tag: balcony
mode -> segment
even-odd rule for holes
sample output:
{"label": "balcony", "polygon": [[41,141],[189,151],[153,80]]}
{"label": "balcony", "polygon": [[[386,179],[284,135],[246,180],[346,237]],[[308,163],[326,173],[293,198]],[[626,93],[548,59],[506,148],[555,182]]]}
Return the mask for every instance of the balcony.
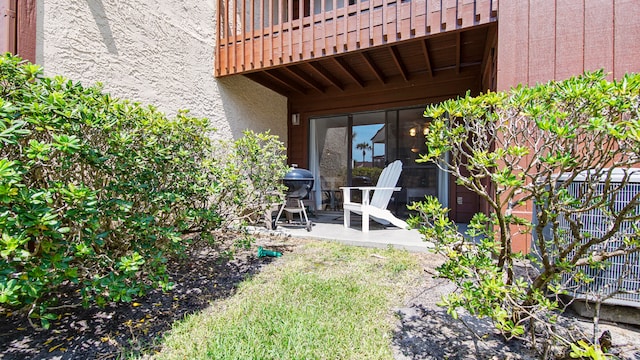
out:
{"label": "balcony", "polygon": [[[363,61],[371,67],[376,68],[375,61],[366,55],[366,50],[397,45],[413,40],[472,28],[497,21],[497,0],[363,0],[247,0],[218,0],[215,75],[221,77],[236,74],[246,74],[316,60],[327,57],[335,57],[354,52],[364,52]],[[402,63],[401,52],[397,47],[391,47],[391,54],[396,64]],[[323,78],[331,77],[323,69],[315,67]],[[304,78],[304,74],[292,73],[293,78]],[[459,51],[456,65],[460,66],[461,61]],[[280,89],[280,92],[287,92],[293,89]],[[380,76],[385,71],[377,70]],[[428,69],[432,74],[434,69]]]}

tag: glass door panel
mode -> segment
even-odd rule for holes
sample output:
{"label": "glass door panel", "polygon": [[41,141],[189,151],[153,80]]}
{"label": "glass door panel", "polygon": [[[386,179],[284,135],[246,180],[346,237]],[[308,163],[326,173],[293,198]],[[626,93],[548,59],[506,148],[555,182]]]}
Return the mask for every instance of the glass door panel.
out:
{"label": "glass door panel", "polygon": [[397,148],[397,157],[403,161],[403,170],[399,186],[401,186],[402,190],[398,197],[398,208],[400,213],[404,214],[407,212],[405,207],[415,201],[423,200],[426,195],[438,196],[438,170],[435,164],[417,162],[421,154],[425,154],[427,150],[425,139],[428,129],[429,119],[423,117],[424,107],[418,108],[397,110],[397,137],[398,141]]}
{"label": "glass door panel", "polygon": [[385,151],[386,153],[386,141],[384,112],[373,112],[369,113],[361,113],[352,115],[352,153],[353,158],[352,165],[352,177],[351,182],[353,186],[366,185],[375,185],[382,170],[385,166],[386,162]]}
{"label": "glass door panel", "polygon": [[331,117],[311,119],[311,147],[310,156],[311,170],[315,177],[314,190],[314,197],[317,209],[326,210],[338,210],[341,206],[341,196],[339,187],[348,185],[349,147],[351,138],[348,123],[348,115]]}

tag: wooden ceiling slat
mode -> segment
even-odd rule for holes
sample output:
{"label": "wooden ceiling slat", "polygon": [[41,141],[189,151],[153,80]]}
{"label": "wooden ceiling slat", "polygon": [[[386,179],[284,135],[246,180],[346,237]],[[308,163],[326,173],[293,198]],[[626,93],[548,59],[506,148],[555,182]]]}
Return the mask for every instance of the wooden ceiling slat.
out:
{"label": "wooden ceiling slat", "polygon": [[481,69],[485,69],[487,61],[490,61],[491,50],[494,44],[496,35],[498,35],[494,32],[487,32],[486,37],[482,60]]}
{"label": "wooden ceiling slat", "polygon": [[455,50],[456,62],[456,72],[458,75],[460,71],[461,43],[461,32],[457,32],[456,35],[456,46]]}

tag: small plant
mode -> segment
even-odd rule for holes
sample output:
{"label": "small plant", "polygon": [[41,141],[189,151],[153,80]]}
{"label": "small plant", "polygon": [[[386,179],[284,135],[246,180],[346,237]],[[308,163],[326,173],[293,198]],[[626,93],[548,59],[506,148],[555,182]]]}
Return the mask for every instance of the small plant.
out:
{"label": "small plant", "polygon": [[[428,151],[420,160],[432,162],[456,178],[456,183],[478,194],[490,210],[490,215],[476,214],[470,224],[466,236],[459,234],[447,216],[448,211],[432,198],[411,207],[420,215],[410,221],[427,239],[436,242],[438,251],[449,258],[439,269],[440,274],[456,283],[460,290],[446,297],[442,303],[454,317],[460,308],[478,316],[491,318],[507,337],[540,334],[552,339],[555,310],[562,307],[557,297],[567,292],[568,279],[584,284],[591,280],[586,271],[589,267],[606,268],[610,259],[639,252],[640,193],[622,194],[640,161],[640,75],[627,75],[618,81],[608,82],[601,71],[558,82],[552,82],[529,88],[519,87],[509,92],[489,93],[476,97],[469,96],[428,107],[424,116],[433,118],[426,140]],[[528,255],[512,252],[513,239],[520,232],[535,234],[532,253]],[[589,212],[595,210],[607,224],[602,233],[590,233],[584,228]],[[577,193],[569,187],[579,178],[583,184]],[[535,223],[528,220],[531,204],[535,205]],[[568,223],[563,231],[560,222]]]}

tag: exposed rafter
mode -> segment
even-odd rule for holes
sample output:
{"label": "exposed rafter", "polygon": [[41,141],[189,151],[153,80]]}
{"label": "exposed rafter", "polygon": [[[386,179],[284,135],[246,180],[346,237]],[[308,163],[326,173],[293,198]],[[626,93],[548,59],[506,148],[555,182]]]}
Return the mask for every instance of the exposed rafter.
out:
{"label": "exposed rafter", "polygon": [[492,61],[491,50],[493,47],[495,39],[496,33],[497,32],[487,32],[487,36],[486,38],[484,51],[483,55],[482,60],[481,70],[484,71],[486,67],[487,63],[487,61]]}
{"label": "exposed rafter", "polygon": [[364,88],[364,83],[355,72],[346,62],[343,58],[338,57],[334,57],[333,60],[348,76],[362,88]]}
{"label": "exposed rafter", "polygon": [[429,40],[425,39],[421,41],[421,43],[422,51],[425,59],[426,67],[429,77],[433,77],[433,70],[431,64],[428,46],[428,41]]}
{"label": "exposed rafter", "polygon": [[365,63],[369,68],[376,76],[381,83],[385,84],[386,82],[386,78],[383,73],[374,62],[372,58],[370,57],[368,53],[364,52],[360,53]]}
{"label": "exposed rafter", "polygon": [[295,67],[285,67],[281,68],[287,73],[296,78],[308,86],[322,93],[326,92],[323,87],[307,75],[302,72]]}
{"label": "exposed rafter", "polygon": [[407,70],[402,60],[398,50],[396,46],[390,46],[389,48],[393,59],[400,72],[402,76],[405,81],[409,81],[409,75]]}
{"label": "exposed rafter", "polygon": [[337,88],[342,91],[344,91],[344,87],[340,81],[320,64],[317,62],[311,62],[307,64],[313,69],[313,70],[327,81]]}
{"label": "exposed rafter", "polygon": [[282,78],[278,76],[273,74],[274,70],[270,70],[272,71],[266,71],[260,72],[272,80],[283,86],[301,94],[306,94],[305,89],[299,86],[294,82],[288,81],[283,80]]}
{"label": "exposed rafter", "polygon": [[276,83],[272,81],[268,80],[268,77],[264,76],[262,72],[254,72],[256,73],[251,73],[244,75],[253,81],[262,85],[286,97],[292,94],[292,88],[287,86],[286,88],[282,86],[280,82]]}

